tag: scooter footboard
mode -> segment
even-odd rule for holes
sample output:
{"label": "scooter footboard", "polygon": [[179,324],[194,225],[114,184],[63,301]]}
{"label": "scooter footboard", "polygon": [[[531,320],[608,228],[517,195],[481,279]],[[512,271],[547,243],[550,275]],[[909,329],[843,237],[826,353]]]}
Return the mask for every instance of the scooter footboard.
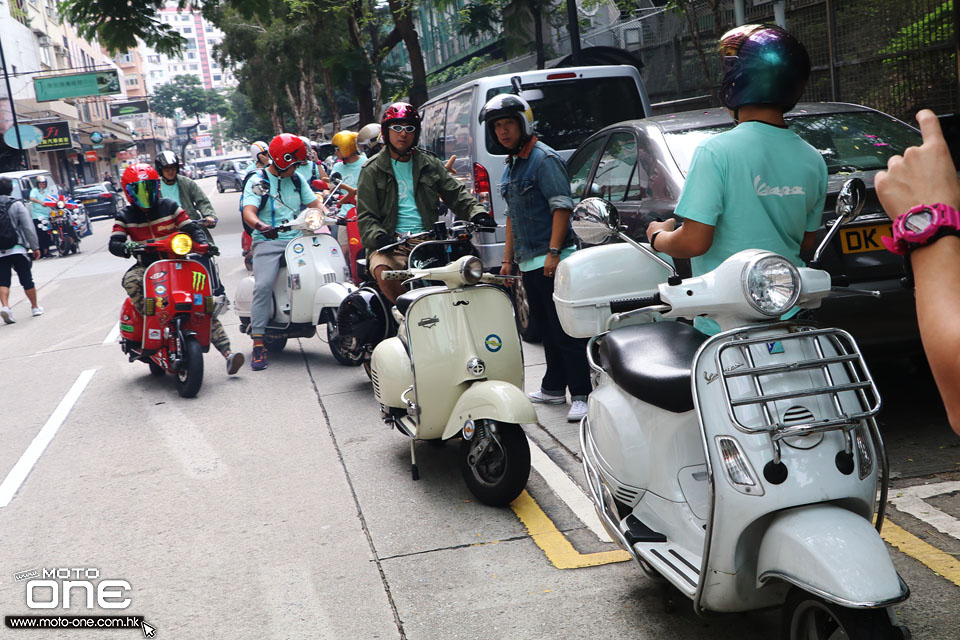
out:
{"label": "scooter footboard", "polygon": [[794,508],[776,514],[763,536],[759,550],[756,575],[759,587],[769,580],[782,580],[844,607],[857,608],[875,608],[888,606],[906,599],[909,595],[909,589],[896,572],[882,538],[869,521],[850,511],[831,504],[817,504]]}
{"label": "scooter footboard", "polygon": [[461,395],[451,414],[441,438],[446,439],[454,436],[461,430],[466,420],[492,420],[513,424],[531,424],[537,422],[536,411],[524,392],[510,383],[497,380],[488,380],[475,383]]}

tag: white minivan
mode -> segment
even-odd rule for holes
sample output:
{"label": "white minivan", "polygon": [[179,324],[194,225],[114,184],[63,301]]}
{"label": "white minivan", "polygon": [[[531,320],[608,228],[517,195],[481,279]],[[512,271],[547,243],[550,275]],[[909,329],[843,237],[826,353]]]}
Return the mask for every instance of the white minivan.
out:
{"label": "white minivan", "polygon": [[[535,128],[539,139],[567,159],[588,136],[609,124],[651,115],[651,106],[644,84],[636,67],[628,65],[610,65],[556,68],[476,78],[425,102],[420,109],[423,126],[419,145],[444,160],[455,154],[454,169],[478,200],[489,209],[500,226],[507,222],[499,187],[504,167],[505,156],[491,151],[492,143],[479,119],[481,109],[491,97],[503,93],[518,93],[531,105],[536,123]],[[477,234],[475,240],[486,268],[498,270],[503,256],[504,229],[500,228],[494,233]],[[525,329],[525,301],[517,300],[521,330]]]}
{"label": "white minivan", "polygon": [[[590,134],[610,124],[651,115],[649,98],[636,67],[625,65],[574,67],[522,72],[481,78],[470,81],[427,101],[420,109],[423,124],[420,145],[444,160],[455,154],[454,168],[482,204],[488,206],[499,224],[505,224],[504,204],[498,190],[506,156],[491,152],[492,143],[479,119],[480,110],[488,100],[497,94],[514,92],[518,83],[520,95],[531,104],[536,124],[535,129],[540,140],[554,149],[566,160]],[[479,246],[485,266],[498,266],[502,258],[503,229],[494,241],[492,234],[484,234]]]}

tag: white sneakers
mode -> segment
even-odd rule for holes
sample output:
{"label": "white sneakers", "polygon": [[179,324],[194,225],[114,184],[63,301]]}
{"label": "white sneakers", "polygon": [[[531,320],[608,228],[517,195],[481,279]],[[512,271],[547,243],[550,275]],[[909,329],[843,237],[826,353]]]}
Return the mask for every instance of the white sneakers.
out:
{"label": "white sneakers", "polygon": [[567,415],[567,422],[579,422],[587,413],[587,403],[581,399],[572,401],[570,409]]}
{"label": "white sneakers", "polygon": [[[5,324],[12,324],[16,322],[15,318],[14,318],[12,309],[9,307],[0,307],[0,316]],[[34,307],[31,311],[33,318],[44,314],[44,310],[42,307]]]}
{"label": "white sneakers", "polygon": [[545,394],[542,389],[528,394],[527,395],[531,402],[543,404],[552,404],[557,405],[566,403],[566,394],[559,395]]}

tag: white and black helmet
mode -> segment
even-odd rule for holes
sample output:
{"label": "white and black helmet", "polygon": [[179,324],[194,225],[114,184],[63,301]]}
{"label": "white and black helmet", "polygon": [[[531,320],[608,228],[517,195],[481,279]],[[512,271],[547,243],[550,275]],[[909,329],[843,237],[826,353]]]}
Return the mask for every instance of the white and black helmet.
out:
{"label": "white and black helmet", "polygon": [[163,150],[155,156],[154,165],[158,173],[162,173],[162,168],[169,166],[176,166],[178,170],[182,167],[178,156],[174,151],[168,150]]}
{"label": "white and black helmet", "polygon": [[485,124],[488,134],[488,140],[492,140],[492,146],[501,150],[505,153],[513,153],[517,149],[509,150],[504,148],[499,142],[492,124],[497,120],[507,117],[516,119],[520,125],[521,131],[521,137],[518,148],[523,146],[534,134],[534,122],[533,111],[525,99],[513,94],[498,94],[489,100],[482,109],[479,115],[480,124]]}

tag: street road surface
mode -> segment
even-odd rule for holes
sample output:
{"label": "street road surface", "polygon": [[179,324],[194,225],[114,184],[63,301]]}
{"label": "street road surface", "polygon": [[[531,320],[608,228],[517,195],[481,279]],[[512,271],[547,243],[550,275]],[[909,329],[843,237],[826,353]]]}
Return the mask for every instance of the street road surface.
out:
{"label": "street road surface", "polygon": [[[682,599],[675,613],[664,613],[661,588],[650,581],[603,534],[584,495],[575,425],[565,423],[565,407],[537,407],[541,424],[529,426],[534,466],[526,494],[509,508],[493,509],[474,501],[456,467],[456,444],[417,447],[421,480],[411,480],[408,441],[382,424],[364,371],[337,365],[321,338],[292,340],[264,373],[249,370],[249,338],[240,334],[233,309],[221,316],[235,347],[247,353],[248,363],[237,376],[227,377],[222,358],[213,349],[206,355],[204,383],[197,399],[180,399],[172,377],[153,378],[144,363],[128,363],[116,343],[122,274],[131,264],[106,252],[111,221],[97,220],[79,255],[39,261],[34,270],[45,315],[32,319],[20,288],[13,288],[15,325],[0,325],[0,614],[139,615],[138,628],[85,631],[0,629],[0,638],[162,638],[319,638],[482,639],[593,638],[770,640],[779,636],[777,612],[699,619]],[[895,475],[884,534],[896,566],[912,590],[912,598],[896,609],[917,638],[956,640],[960,623],[960,440],[950,432],[928,373],[894,360],[873,365],[886,404],[880,419]],[[107,605],[130,598],[126,609],[106,609],[94,590],[89,609],[83,585],[71,589],[69,610],[28,608],[27,576],[59,570],[75,581],[126,581],[103,594]],[[241,263],[237,193],[216,194],[213,178],[200,180],[223,220],[214,233],[222,252],[221,269],[229,295],[246,273]],[[526,344],[526,388],[536,389],[543,371],[542,349]],[[35,603],[53,601],[52,587],[33,593]]]}

